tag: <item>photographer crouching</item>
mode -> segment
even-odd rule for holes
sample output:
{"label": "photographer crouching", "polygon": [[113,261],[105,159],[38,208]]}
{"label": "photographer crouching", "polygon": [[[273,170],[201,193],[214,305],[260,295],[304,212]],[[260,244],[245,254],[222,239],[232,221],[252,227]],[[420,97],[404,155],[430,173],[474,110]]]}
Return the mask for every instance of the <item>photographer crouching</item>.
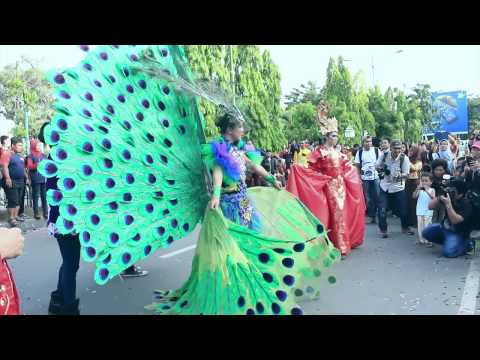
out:
{"label": "photographer crouching", "polygon": [[445,208],[445,215],[441,223],[428,226],[423,232],[423,236],[426,240],[443,246],[443,256],[450,258],[461,256],[472,250],[472,244],[470,238],[470,234],[472,230],[474,213],[471,203],[466,197],[468,189],[467,183],[461,179],[450,179],[446,175],[444,186],[437,192],[437,196],[429,203],[429,210],[437,210],[440,208]]}

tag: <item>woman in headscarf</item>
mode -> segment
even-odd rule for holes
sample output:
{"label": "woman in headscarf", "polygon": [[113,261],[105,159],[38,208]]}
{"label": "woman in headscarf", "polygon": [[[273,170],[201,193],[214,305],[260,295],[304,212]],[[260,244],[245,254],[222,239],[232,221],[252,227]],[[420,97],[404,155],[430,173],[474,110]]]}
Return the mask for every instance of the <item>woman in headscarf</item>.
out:
{"label": "woman in headscarf", "polygon": [[43,218],[46,219],[48,218],[48,207],[46,199],[46,178],[39,173],[37,169],[39,163],[46,158],[42,151],[42,144],[38,139],[34,139],[30,141],[30,147],[31,151],[27,158],[27,168],[32,188],[33,198],[33,206],[35,219],[40,219],[38,204],[39,197],[41,200],[41,204],[43,212]]}

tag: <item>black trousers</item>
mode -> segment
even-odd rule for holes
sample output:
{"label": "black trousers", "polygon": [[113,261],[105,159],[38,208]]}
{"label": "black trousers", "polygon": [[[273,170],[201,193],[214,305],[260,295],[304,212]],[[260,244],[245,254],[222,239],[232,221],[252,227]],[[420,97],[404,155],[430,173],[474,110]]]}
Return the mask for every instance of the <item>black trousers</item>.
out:
{"label": "black trousers", "polygon": [[22,187],[22,190],[20,194],[19,203],[19,210],[18,215],[20,215],[24,214],[25,206],[25,201],[26,187],[26,183],[24,183]]}
{"label": "black trousers", "polygon": [[408,229],[407,216],[407,202],[405,190],[399,192],[393,193],[388,193],[380,189],[379,205],[378,216],[379,223],[379,227],[382,232],[386,232],[388,230],[387,217],[387,209],[390,207],[393,213],[399,217],[401,221],[402,230]]}
{"label": "black trousers", "polygon": [[80,257],[80,250],[81,248],[78,234],[75,236],[71,234],[65,235],[58,234],[54,236],[57,240],[60,250],[62,258],[62,264],[59,270],[59,275],[58,279],[57,292],[61,295],[65,305],[72,305],[76,300],[76,280],[79,267]]}
{"label": "black trousers", "polygon": [[39,210],[38,205],[38,201],[40,197],[43,214],[45,216],[49,215],[48,214],[48,207],[46,199],[46,183],[35,183],[37,184],[32,184],[32,188],[33,206],[34,214],[37,215]]}
{"label": "black trousers", "polygon": [[12,187],[8,187],[3,178],[3,185],[7,200],[8,201],[7,208],[12,209],[16,208],[19,205],[21,210],[22,207],[22,200],[24,196],[25,186],[23,181],[18,181],[12,180]]}

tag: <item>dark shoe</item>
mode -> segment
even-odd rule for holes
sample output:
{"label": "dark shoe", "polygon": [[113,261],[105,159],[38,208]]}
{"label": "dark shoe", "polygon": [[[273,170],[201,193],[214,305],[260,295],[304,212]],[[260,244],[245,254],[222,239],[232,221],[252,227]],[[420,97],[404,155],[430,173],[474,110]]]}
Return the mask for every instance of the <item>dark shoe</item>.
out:
{"label": "dark shoe", "polygon": [[130,268],[129,268],[123,272],[121,274],[122,277],[140,277],[148,275],[148,271],[142,270],[141,271],[140,267],[134,266]]}
{"label": "dark shoe", "polygon": [[470,255],[474,255],[474,248],[475,250],[474,246],[475,246],[471,240],[467,246],[465,253],[465,254]]}
{"label": "dark shoe", "polygon": [[79,306],[79,299],[77,299],[71,304],[63,304],[61,308],[61,312],[60,315],[80,315]]}
{"label": "dark shoe", "polygon": [[40,220],[41,218],[39,214],[35,214],[34,217],[36,220]]}
{"label": "dark shoe", "polygon": [[19,222],[24,222],[25,220],[25,218],[21,217],[16,217],[16,221]]}
{"label": "dark shoe", "polygon": [[377,223],[375,217],[371,218],[370,224],[376,224]]}
{"label": "dark shoe", "polygon": [[388,238],[388,233],[384,232],[381,233],[381,238],[385,239]]}
{"label": "dark shoe", "polygon": [[411,229],[406,229],[402,230],[402,233],[408,235],[415,235],[415,231],[414,233]]}
{"label": "dark shoe", "polygon": [[48,314],[51,315],[57,315],[61,314],[62,310],[63,303],[63,299],[60,294],[56,291],[55,291],[51,293],[51,298],[48,310]]}
{"label": "dark shoe", "polygon": [[8,222],[9,225],[13,228],[13,227],[17,227],[18,225],[17,221],[14,219],[10,219]]}
{"label": "dark shoe", "polygon": [[43,214],[43,218],[46,220],[48,220],[48,214]]}

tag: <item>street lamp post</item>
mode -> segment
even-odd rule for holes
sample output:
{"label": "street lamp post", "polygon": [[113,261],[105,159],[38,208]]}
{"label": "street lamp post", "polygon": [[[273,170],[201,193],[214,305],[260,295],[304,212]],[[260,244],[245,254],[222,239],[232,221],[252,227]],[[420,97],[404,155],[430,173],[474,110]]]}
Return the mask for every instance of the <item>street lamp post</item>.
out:
{"label": "street lamp post", "polygon": [[25,133],[26,138],[26,142],[25,146],[28,154],[30,150],[29,148],[30,144],[29,138],[29,113],[25,105],[24,108],[24,119],[26,134]]}
{"label": "street lamp post", "polygon": [[[371,85],[375,86],[375,70],[374,57],[372,54],[371,60],[372,78],[373,84]],[[402,49],[400,49],[393,53],[393,55],[397,55],[401,53],[404,53],[404,50]],[[356,59],[344,59],[345,62],[351,62],[355,60]]]}
{"label": "street lamp post", "polygon": [[26,136],[25,143],[25,147],[28,155],[30,149],[29,148],[29,114],[25,100],[25,94],[23,94],[23,99],[18,96],[16,97],[15,101],[16,109],[18,109],[23,108],[24,118],[25,138]]}

